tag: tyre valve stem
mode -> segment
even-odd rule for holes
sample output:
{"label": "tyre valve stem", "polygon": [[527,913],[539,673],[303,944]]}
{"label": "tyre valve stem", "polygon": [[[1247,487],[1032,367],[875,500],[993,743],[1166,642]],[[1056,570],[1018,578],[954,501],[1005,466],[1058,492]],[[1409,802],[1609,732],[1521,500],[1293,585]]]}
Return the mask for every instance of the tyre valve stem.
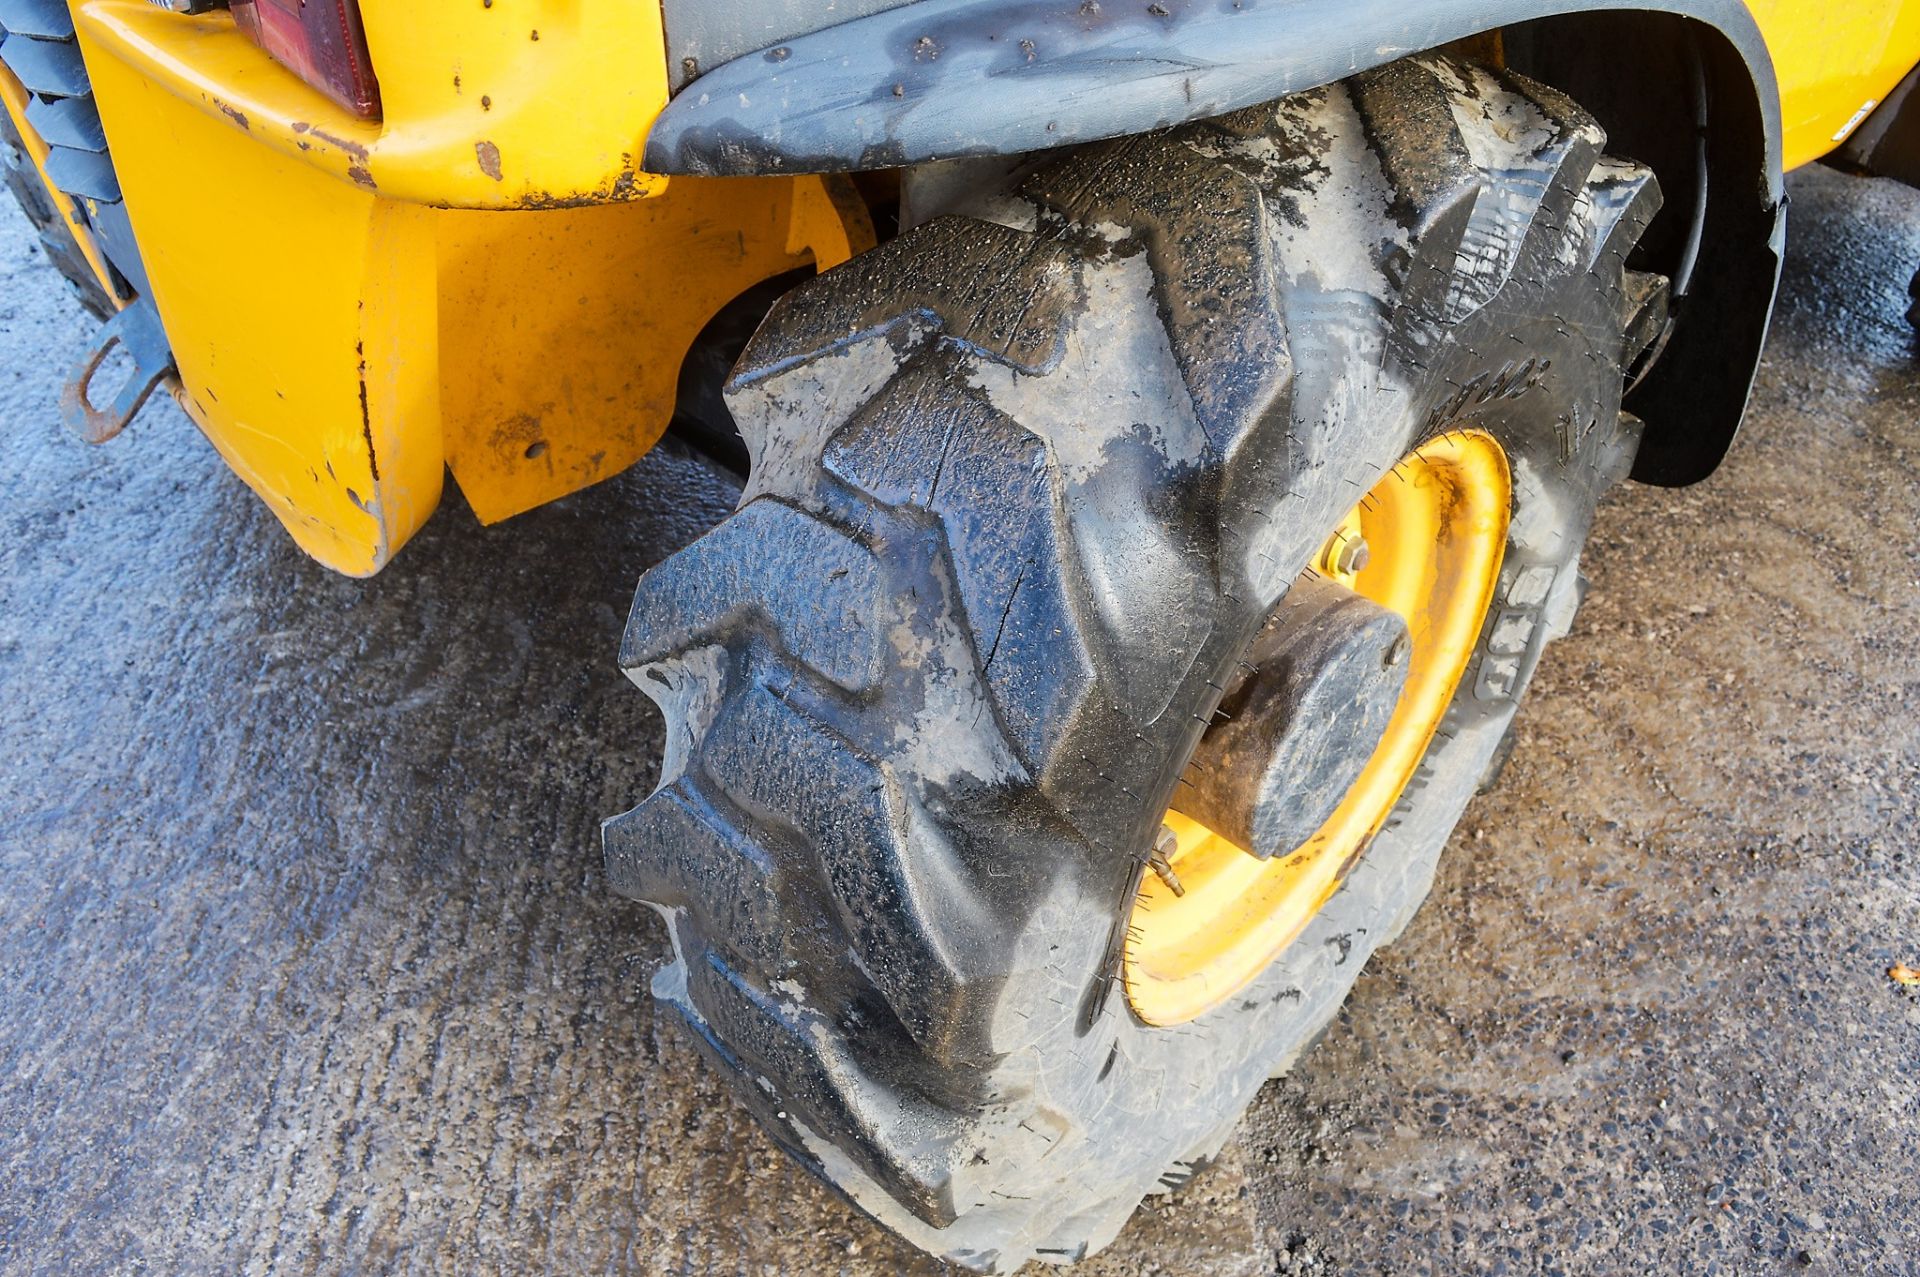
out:
{"label": "tyre valve stem", "polygon": [[1171,863],[1171,857],[1177,849],[1177,838],[1172,829],[1163,823],[1148,858],[1150,866],[1175,897],[1184,897],[1185,889]]}

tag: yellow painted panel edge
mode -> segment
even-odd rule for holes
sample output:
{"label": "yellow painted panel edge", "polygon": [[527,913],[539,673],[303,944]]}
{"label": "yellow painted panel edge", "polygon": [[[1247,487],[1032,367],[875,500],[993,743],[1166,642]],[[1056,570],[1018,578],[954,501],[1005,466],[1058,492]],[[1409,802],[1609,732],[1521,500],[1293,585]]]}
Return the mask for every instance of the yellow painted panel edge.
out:
{"label": "yellow painted panel edge", "polygon": [[446,456],[457,482],[478,519],[493,524],[627,470],[657,443],[673,417],[681,364],[700,331],[725,304],[763,280],[812,264],[826,270],[874,244],[874,234],[864,206],[845,178],[682,179],[657,199],[614,206],[513,214],[452,211],[438,213]]}
{"label": "yellow painted panel edge", "polygon": [[181,378],[180,401],[208,439],[310,555],[351,576],[376,572],[424,521],[438,501],[442,475],[432,238],[437,210],[377,197],[258,143],[183,101],[139,62],[127,62],[91,44],[89,28],[79,34],[134,232]]}
{"label": "yellow painted panel edge", "polygon": [[248,40],[224,11],[194,16],[172,13],[140,0],[84,0],[75,11],[86,44],[140,70],[185,103],[291,157],[388,198],[445,207],[536,208],[643,198],[665,188],[666,180],[634,169],[645,135],[667,98],[659,9],[622,0],[537,0],[488,7],[461,0],[421,0],[411,5],[363,5],[363,14],[386,109],[383,121],[363,121],[305,84]]}

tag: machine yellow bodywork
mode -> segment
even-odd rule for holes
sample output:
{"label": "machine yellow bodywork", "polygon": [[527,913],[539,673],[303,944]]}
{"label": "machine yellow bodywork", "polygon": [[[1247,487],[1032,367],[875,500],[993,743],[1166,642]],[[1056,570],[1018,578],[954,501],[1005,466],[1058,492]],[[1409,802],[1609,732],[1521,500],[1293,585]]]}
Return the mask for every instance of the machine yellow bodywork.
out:
{"label": "machine yellow bodywork", "polygon": [[[482,520],[499,520],[621,471],[654,444],[671,418],[679,365],[697,333],[726,302],[754,283],[803,265],[828,268],[873,243],[865,208],[842,180],[816,177],[672,180],[635,169],[647,131],[669,96],[660,8],[627,0],[360,0],[384,118],[363,122],[306,85],[243,37],[225,11],[188,18],[137,0],[79,0],[73,6],[80,42],[157,309],[175,353],[183,405],[234,469],[265,499],[307,552],[344,573],[376,572],[433,511],[448,467]],[[1774,55],[1784,106],[1785,163],[1795,167],[1833,150],[1920,57],[1920,0],[1862,0],[1838,8],[1796,0],[1748,0]],[[27,97],[1,67],[0,98],[20,122]],[[76,236],[112,295],[110,273],[83,230]]]}
{"label": "machine yellow bodywork", "polygon": [[1920,60],[1920,3],[1915,0],[1860,0],[1834,5],[1813,3],[1809,0],[1747,0],[1773,57],[1781,96],[1784,166],[1790,170],[1819,159],[1837,148]]}
{"label": "machine yellow bodywork", "polygon": [[873,242],[865,209],[842,180],[804,177],[721,182],[637,175],[631,159],[666,95],[657,10],[616,3],[516,5],[509,39],[504,7],[417,3],[403,33],[378,5],[365,5],[370,46],[381,62],[385,120],[362,123],[267,58],[221,13],[185,18],[137,0],[88,0],[75,9],[79,35],[156,304],[175,352],[182,404],[229,463],[272,508],[302,547],[332,568],[359,576],[379,570],[435,508],[448,467],[481,520],[500,520],[620,472],[652,447],[671,418],[680,363],[697,333],[726,302],[761,280],[803,266],[830,267]]}

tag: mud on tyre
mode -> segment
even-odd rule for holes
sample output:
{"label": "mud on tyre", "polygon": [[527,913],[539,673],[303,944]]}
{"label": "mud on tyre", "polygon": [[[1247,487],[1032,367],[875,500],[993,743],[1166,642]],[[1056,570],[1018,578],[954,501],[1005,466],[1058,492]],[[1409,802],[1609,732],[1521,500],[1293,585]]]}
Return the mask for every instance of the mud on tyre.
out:
{"label": "mud on tyre", "polygon": [[[665,714],[668,740],[660,787],[604,831],[611,883],[668,918],[675,958],[654,980],[780,1143],[877,1219],[929,1250],[982,1270],[1081,1257],[1112,1239],[1145,1192],[1176,1186],[1216,1151],[1262,1080],[1291,1064],[1427,892],[1441,847],[1498,746],[1545,642],[1566,629],[1594,503],[1630,466],[1637,425],[1619,411],[1623,372],[1664,322],[1664,281],[1626,269],[1627,255],[1659,201],[1648,171],[1602,155],[1602,133],[1572,101],[1519,77],[1432,55],[1223,118],[1082,150],[966,216],[940,218],[802,287],[779,304],[738,363],[727,397],[753,457],[738,511],[641,579],[620,661]],[[1511,521],[1492,606],[1439,732],[1389,818],[1306,929],[1250,985],[1176,1031],[1144,1024],[1117,983],[1125,926],[1162,818],[1241,654],[1348,507],[1423,441],[1467,429],[1497,438],[1512,471]]]}

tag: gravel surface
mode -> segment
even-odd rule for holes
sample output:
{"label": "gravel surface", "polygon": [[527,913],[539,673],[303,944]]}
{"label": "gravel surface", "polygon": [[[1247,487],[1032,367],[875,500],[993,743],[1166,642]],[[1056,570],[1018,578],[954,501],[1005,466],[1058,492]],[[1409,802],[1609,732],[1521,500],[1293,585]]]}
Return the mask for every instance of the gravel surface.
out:
{"label": "gravel surface", "polygon": [[[304,558],[171,403],[153,404],[119,441],[89,450],[59,432],[54,399],[91,330],[9,203],[0,215],[0,900],[0,1271],[16,1273],[932,1273],[785,1161],[643,991],[667,944],[654,916],[605,892],[596,823],[646,793],[658,769],[659,718],[612,664],[633,578],[726,511],[733,488],[698,462],[659,452],[619,479],[491,530],[478,528],[457,499],[374,581],[339,579]],[[1816,171],[1797,178],[1787,292],[1748,431],[1726,472],[1693,491],[1625,490],[1603,511],[1587,565],[1593,588],[1575,632],[1544,661],[1502,786],[1469,809],[1428,909],[1372,967],[1323,1044],[1261,1095],[1221,1164],[1179,1195],[1155,1199],[1085,1274],[1912,1271],[1920,1248],[1920,1000],[1885,977],[1897,959],[1920,966],[1920,723],[1920,385],[1904,287],[1920,257],[1920,193]]]}

